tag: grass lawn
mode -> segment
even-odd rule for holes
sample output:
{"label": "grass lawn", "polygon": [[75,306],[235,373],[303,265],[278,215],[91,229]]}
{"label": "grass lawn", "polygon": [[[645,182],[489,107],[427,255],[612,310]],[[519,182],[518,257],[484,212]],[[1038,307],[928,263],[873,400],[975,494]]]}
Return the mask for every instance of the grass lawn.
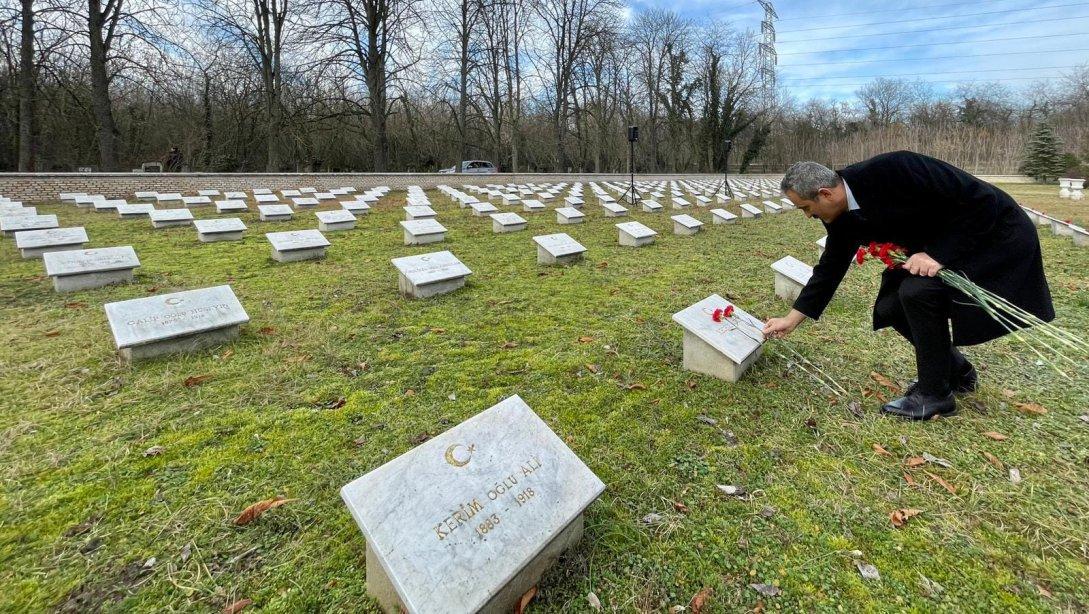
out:
{"label": "grass lawn", "polygon": [[[270,258],[264,232],[317,227],[311,213],[287,223],[260,223],[255,212],[241,216],[250,228],[243,242],[199,244],[192,228],[151,229],[151,224],[49,203],[38,208],[59,215],[63,226],[86,225],[92,247],[133,244],[142,261],[136,284],[56,295],[38,260],[22,261],[9,237],[0,244],[0,611],[216,611],[245,597],[267,612],[375,610],[365,590],[364,541],[338,495],[340,486],[512,394],[519,394],[605,482],[608,490],[588,511],[585,538],[543,580],[531,612],[586,611],[591,590],[608,611],[665,611],[710,586],[707,610],[777,609],[920,610],[1084,610],[1089,608],[1089,434],[1086,369],[1067,382],[1004,339],[967,350],[983,380],[956,417],[918,425],[881,418],[875,408],[894,393],[877,381],[883,375],[901,384],[913,377],[913,354],[891,330],[872,333],[869,313],[879,280],[878,264],[852,269],[823,320],[799,328],[790,343],[850,391],[848,398],[831,399],[772,347],[736,385],[682,371],[681,332],[669,316],[715,291],[762,319],[789,309],[774,296],[770,264],[788,253],[813,264],[823,228],[797,211],[715,227],[704,209],[705,232],[693,237],[672,236],[669,213],[633,215],[661,233],[655,245],[637,249],[618,247],[616,228],[590,197],[587,224],[560,227],[551,211],[532,215],[526,232],[494,236],[490,224],[430,193],[450,234],[444,245],[402,246],[402,192],[386,197],[355,231],[330,234],[327,260],[277,265]],[[231,347],[126,367],[117,360],[102,306],[108,302],[229,282],[253,319]],[[1047,270],[1061,323],[1070,330],[1089,331],[1089,252],[1040,229]],[[400,298],[390,258],[448,248],[474,271],[466,289],[419,302]],[[538,267],[531,236],[563,231],[589,247],[585,262],[568,268]],[[1059,201],[1056,187],[1006,186],[1027,203],[1082,219],[1089,204]],[[277,495],[298,499],[244,527],[231,523],[248,504]],[[905,460],[928,453],[950,464],[906,468]],[[923,510],[899,529],[888,518],[898,508]],[[725,497],[716,484],[742,485],[750,497]],[[863,580],[855,563],[876,565],[881,580]],[[776,584],[783,594],[763,597],[751,583]],[[1042,416],[1017,409],[1017,403],[1040,404]],[[1019,468],[1023,482],[1012,484],[1009,467]],[[662,516],[653,526],[641,522],[651,512]]]}

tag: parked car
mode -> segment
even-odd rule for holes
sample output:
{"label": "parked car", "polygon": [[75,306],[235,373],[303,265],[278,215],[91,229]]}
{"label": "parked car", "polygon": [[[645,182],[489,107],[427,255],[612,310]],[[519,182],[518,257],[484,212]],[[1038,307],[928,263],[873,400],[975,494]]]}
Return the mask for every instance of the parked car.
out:
{"label": "parked car", "polygon": [[[461,162],[461,173],[472,174],[493,174],[498,172],[497,168],[492,162],[480,160],[472,160]],[[456,169],[454,166],[446,169],[442,169],[437,172],[441,173],[455,173]]]}

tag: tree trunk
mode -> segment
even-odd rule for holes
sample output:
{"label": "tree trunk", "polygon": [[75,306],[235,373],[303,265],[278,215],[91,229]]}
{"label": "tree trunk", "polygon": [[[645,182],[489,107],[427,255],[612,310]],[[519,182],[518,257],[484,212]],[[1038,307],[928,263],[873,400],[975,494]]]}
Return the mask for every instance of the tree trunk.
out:
{"label": "tree trunk", "polygon": [[205,78],[202,96],[203,116],[203,130],[204,128],[202,155],[202,162],[203,170],[208,171],[212,170],[212,145],[214,137],[213,126],[213,118],[211,102],[211,80],[206,73]]}
{"label": "tree trunk", "polygon": [[35,129],[35,100],[36,96],[34,54],[34,19],[33,0],[21,0],[21,32],[19,88],[19,137],[18,170],[24,172],[36,171],[36,161],[37,147]]}
{"label": "tree trunk", "polygon": [[90,45],[90,67],[92,86],[92,106],[97,125],[98,138],[99,160],[102,171],[116,171],[118,167],[117,147],[118,133],[112,111],[112,104],[109,91],[109,78],[107,72],[107,42],[104,38],[104,19],[100,0],[89,0],[88,22]]}

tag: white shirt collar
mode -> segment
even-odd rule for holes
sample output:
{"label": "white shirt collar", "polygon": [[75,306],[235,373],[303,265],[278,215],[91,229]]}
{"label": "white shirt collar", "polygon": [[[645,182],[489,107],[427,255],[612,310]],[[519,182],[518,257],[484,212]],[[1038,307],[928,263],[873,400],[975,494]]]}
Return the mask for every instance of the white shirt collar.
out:
{"label": "white shirt collar", "polygon": [[848,208],[849,211],[859,210],[860,208],[849,186],[845,180],[843,180],[843,183],[846,193]]}

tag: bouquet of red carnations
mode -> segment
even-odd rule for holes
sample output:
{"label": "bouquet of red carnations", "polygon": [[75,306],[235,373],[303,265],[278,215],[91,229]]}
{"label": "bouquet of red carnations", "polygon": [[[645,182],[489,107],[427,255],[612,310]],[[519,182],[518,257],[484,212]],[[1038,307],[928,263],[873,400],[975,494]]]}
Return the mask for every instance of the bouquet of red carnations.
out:
{"label": "bouquet of red carnations", "polygon": [[[941,281],[964,294],[1006,329],[1016,339],[1026,344],[1039,358],[1065,377],[1065,373],[1059,367],[1060,362],[1069,362],[1076,367],[1085,364],[1072,359],[1068,353],[1089,355],[1089,343],[1076,335],[1038,317],[1002,297],[971,282],[966,276],[943,267],[937,274]],[[868,247],[860,247],[855,255],[856,262],[861,266],[868,258],[879,260],[889,269],[901,267],[909,258],[906,248],[892,243],[881,243],[871,242]],[[1057,360],[1045,355],[1045,351],[1057,356]]]}

